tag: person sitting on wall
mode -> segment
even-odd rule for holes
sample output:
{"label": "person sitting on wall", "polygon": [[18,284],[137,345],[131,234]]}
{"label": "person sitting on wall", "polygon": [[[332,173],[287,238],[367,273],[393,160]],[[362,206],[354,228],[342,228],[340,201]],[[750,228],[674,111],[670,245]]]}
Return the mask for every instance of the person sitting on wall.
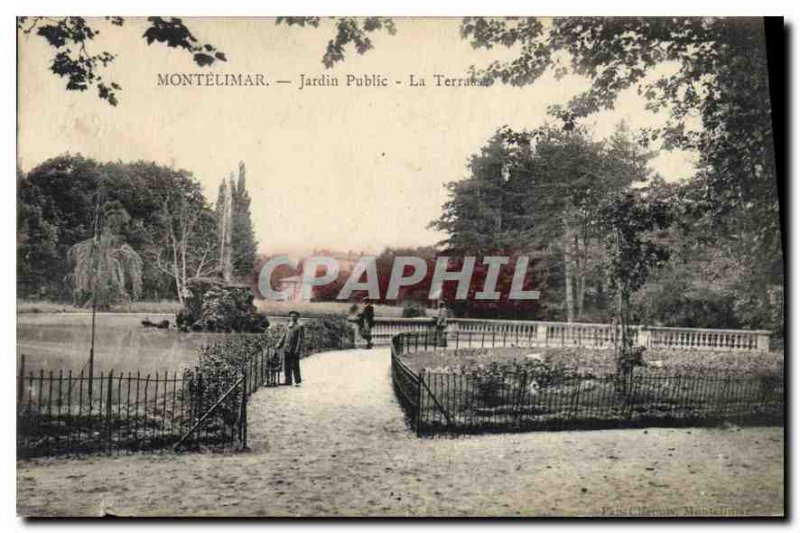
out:
{"label": "person sitting on wall", "polygon": [[284,334],[275,348],[284,350],[284,385],[289,386],[293,384],[297,387],[301,386],[300,359],[303,337],[303,329],[299,322],[300,313],[292,310],[289,314],[290,322]]}

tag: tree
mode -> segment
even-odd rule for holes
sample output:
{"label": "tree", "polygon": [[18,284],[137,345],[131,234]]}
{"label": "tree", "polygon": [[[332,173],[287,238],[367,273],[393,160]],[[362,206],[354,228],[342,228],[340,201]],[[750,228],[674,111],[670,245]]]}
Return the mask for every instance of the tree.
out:
{"label": "tree", "polygon": [[229,180],[223,179],[218,190],[218,196],[216,206],[216,212],[218,243],[219,254],[218,259],[218,271],[223,280],[227,281],[231,280],[233,267],[232,260],[232,189],[235,187],[232,174]]}
{"label": "tree", "polygon": [[683,215],[716,239],[712,246],[723,251],[741,274],[742,310],[760,310],[746,322],[751,327],[767,325],[782,329],[781,312],[782,304],[783,260],[764,24],[761,19],[699,17],[635,18],[570,17],[541,20],[533,18],[467,18],[461,22],[461,36],[477,48],[504,47],[510,49],[509,59],[495,61],[484,67],[472,67],[471,74],[488,83],[495,81],[518,86],[533,84],[547,71],[559,78],[571,72],[589,78],[590,88],[574,98],[565,106],[551,106],[550,113],[561,121],[565,130],[575,129],[579,120],[599,110],[613,108],[621,92],[634,86],[652,111],[665,111],[669,119],[663,127],[650,128],[650,141],[661,141],[657,148],[695,150],[699,155],[698,171],[687,190],[693,194],[684,197],[690,208]]}
{"label": "tree", "polygon": [[[515,85],[532,84],[548,69],[560,76],[571,70],[590,79],[591,87],[562,108],[554,107],[550,111],[571,128],[575,121],[598,110],[612,108],[620,92],[634,86],[653,111],[666,110],[669,119],[664,127],[651,129],[651,140],[662,139],[664,147],[697,150],[700,158],[698,172],[690,189],[691,218],[718,241],[714,245],[725,249],[729,258],[739,264],[741,287],[748,296],[745,308],[769,309],[770,290],[783,284],[781,237],[771,111],[763,21],[759,19],[683,18],[560,18],[547,25],[533,19],[506,20],[465,19],[461,33],[477,47],[490,48],[497,45],[512,47],[520,51],[510,61],[493,63],[476,74]],[[670,63],[677,68],[655,76],[656,67]],[[699,119],[700,128],[692,128],[692,119]],[[747,321],[754,326],[763,320]],[[569,67],[562,62],[565,56],[569,61]]]}
{"label": "tree", "polygon": [[158,214],[162,228],[162,239],[155,255],[155,264],[160,271],[173,278],[175,285],[175,293],[182,307],[187,290],[187,285],[190,280],[209,275],[214,272],[218,265],[214,256],[217,244],[212,236],[215,231],[215,220],[206,205],[202,195],[197,194],[192,197],[177,192],[166,197]]}
{"label": "tree", "polygon": [[[62,301],[72,296],[62,280],[73,271],[67,260],[67,254],[72,245],[93,238],[96,207],[96,194],[102,180],[104,204],[117,203],[127,214],[130,220],[117,228],[119,238],[145,258],[142,268],[142,294],[150,299],[176,298],[175,280],[158,267],[158,257],[168,252],[171,227],[162,216],[165,202],[169,203],[171,213],[178,214],[177,208],[184,199],[188,210],[203,212],[202,220],[213,219],[213,214],[206,204],[200,184],[186,171],[172,169],[146,162],[124,163],[100,163],[81,156],[67,154],[45,161],[20,178],[18,190],[18,293],[20,297],[49,298]],[[216,245],[216,233],[212,223],[210,228],[196,228],[187,248],[187,265],[195,265],[208,247]]]}
{"label": "tree", "polygon": [[[461,33],[477,47],[490,48],[496,45],[521,47],[520,55],[510,61],[493,63],[478,74],[513,85],[531,84],[548,68],[563,76],[567,71],[559,55],[566,53],[573,72],[589,77],[592,83],[588,91],[577,96],[564,108],[552,107],[553,113],[569,123],[601,109],[612,109],[621,90],[635,86],[653,111],[668,110],[669,122],[662,128],[652,129],[651,138],[663,137],[666,146],[698,150],[701,156],[701,177],[713,192],[713,205],[705,206],[723,215],[728,210],[741,207],[748,201],[761,199],[761,208],[771,213],[777,200],[772,132],[763,23],[760,19],[684,18],[575,18],[556,18],[548,29],[536,20],[503,20],[465,19]],[[677,71],[648,79],[655,67],[668,62],[677,65]],[[702,120],[702,128],[693,130],[687,120],[694,115]]]}
{"label": "tree", "polygon": [[443,208],[443,215],[431,225],[447,233],[449,238],[443,243],[453,251],[480,255],[503,250],[537,257],[540,281],[546,284],[544,303],[561,308],[567,320],[583,319],[585,295],[590,278],[601,284],[600,266],[603,253],[600,243],[599,208],[606,200],[649,178],[646,162],[649,157],[631,141],[631,134],[622,126],[608,142],[594,142],[583,128],[567,131],[546,126],[532,131],[515,132],[502,127],[468,163],[470,173],[465,179],[449,184],[450,198]]}
{"label": "tree", "polygon": [[[95,23],[83,17],[17,17],[17,31],[25,35],[35,34],[42,37],[55,51],[50,70],[57,76],[66,79],[66,91],[83,91],[96,86],[98,97],[115,107],[118,103],[118,92],[122,90],[121,86],[115,82],[106,80],[102,74],[102,69],[115,60],[116,56],[107,51],[94,54],[88,50],[91,42],[100,32]],[[189,53],[196,64],[201,67],[212,65],[217,61],[226,61],[227,57],[212,44],[201,44],[180,18],[147,17],[149,25],[142,36],[149,45],[156,41],[169,47],[182,49]],[[124,17],[105,17],[110,28],[124,26]]]}
{"label": "tree", "polygon": [[668,260],[669,251],[653,237],[653,233],[668,227],[670,223],[670,214],[667,205],[657,199],[650,199],[646,195],[629,192],[610,199],[600,210],[600,223],[604,229],[608,259],[606,264],[609,286],[615,300],[614,311],[614,321],[619,328],[620,337],[615,345],[617,350],[616,359],[619,373],[623,376],[629,375],[637,361],[633,343],[631,312],[631,298],[647,281],[650,270]]}
{"label": "tree", "polygon": [[[331,68],[338,62],[343,61],[345,57],[345,46],[352,44],[358,54],[363,54],[374,47],[368,34],[381,30],[386,30],[391,36],[397,32],[392,18],[372,17],[361,18],[351,17],[340,17],[335,19],[336,34],[328,43],[322,61],[326,68]],[[275,24],[303,27],[307,26],[317,28],[321,21],[320,17],[278,17]]]}
{"label": "tree", "polygon": [[71,290],[62,282],[71,271],[67,260],[67,252],[72,245],[92,237],[95,211],[95,195],[98,187],[99,175],[98,165],[90,159],[66,155],[48,160],[21,177],[18,189],[18,256],[18,293],[22,296],[67,300],[72,298]]}
{"label": "tree", "polygon": [[98,210],[104,208],[106,213],[97,215],[101,220],[97,222],[101,227],[94,237],[73,245],[69,250],[68,259],[74,270],[66,279],[72,283],[75,305],[84,305],[91,300],[93,306],[106,307],[119,302],[138,298],[141,292],[142,261],[138,254],[127,244],[121,240],[118,230],[131,219],[120,205],[113,205],[98,206]]}
{"label": "tree", "polygon": [[250,207],[251,199],[246,187],[246,170],[244,162],[239,162],[238,182],[234,183],[231,179],[232,211],[231,245],[232,249],[232,266],[234,275],[242,279],[253,275],[256,259],[257,245],[251,219]]}

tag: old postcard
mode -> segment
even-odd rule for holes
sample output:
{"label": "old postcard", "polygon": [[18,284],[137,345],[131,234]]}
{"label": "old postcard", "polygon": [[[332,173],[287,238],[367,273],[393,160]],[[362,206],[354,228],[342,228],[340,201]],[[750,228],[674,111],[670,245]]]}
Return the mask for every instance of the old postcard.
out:
{"label": "old postcard", "polygon": [[528,18],[285,17],[281,18],[24,16],[16,19],[18,65],[16,442],[18,515],[29,517],[784,517],[784,265],[780,210],[782,83],[783,19],[704,17],[620,18],[594,17]]}

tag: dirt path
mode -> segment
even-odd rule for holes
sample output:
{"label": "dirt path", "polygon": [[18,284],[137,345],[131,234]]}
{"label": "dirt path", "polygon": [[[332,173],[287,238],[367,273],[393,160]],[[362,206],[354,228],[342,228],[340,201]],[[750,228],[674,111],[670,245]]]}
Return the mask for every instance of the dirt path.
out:
{"label": "dirt path", "polygon": [[427,439],[418,439],[407,428],[391,388],[388,349],[334,352],[316,355],[302,362],[304,387],[262,390],[253,397],[249,408],[251,452],[235,454],[152,454],[74,459],[57,458],[18,462],[18,512],[25,515],[130,515],[349,516],[564,515],[641,514],[656,515],[783,514],[783,428],[665,429],[535,433]]}

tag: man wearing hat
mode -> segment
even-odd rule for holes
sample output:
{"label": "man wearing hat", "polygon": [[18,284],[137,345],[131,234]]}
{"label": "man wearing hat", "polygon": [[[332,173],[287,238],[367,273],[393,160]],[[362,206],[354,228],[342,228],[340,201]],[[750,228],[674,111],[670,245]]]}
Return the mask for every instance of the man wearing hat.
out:
{"label": "man wearing hat", "polygon": [[294,310],[289,313],[290,322],[286,331],[276,347],[279,349],[284,348],[284,369],[285,385],[291,386],[294,378],[294,383],[296,387],[301,386],[301,378],[299,361],[303,338],[303,329],[298,320],[300,314]]}
{"label": "man wearing hat", "polygon": [[374,326],[374,308],[370,300],[365,298],[364,301],[366,305],[359,315],[358,314],[360,329],[360,334],[367,342],[367,349],[371,349],[373,347],[372,340],[372,330]]}

